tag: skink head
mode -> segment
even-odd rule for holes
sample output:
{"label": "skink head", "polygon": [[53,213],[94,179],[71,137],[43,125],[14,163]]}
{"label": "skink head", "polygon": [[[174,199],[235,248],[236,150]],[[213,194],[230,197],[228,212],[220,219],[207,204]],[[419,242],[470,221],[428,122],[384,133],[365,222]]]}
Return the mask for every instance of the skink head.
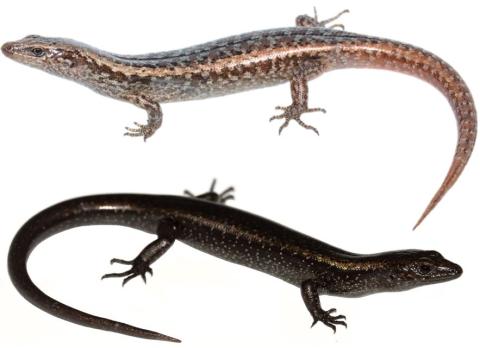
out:
{"label": "skink head", "polygon": [[74,75],[74,69],[81,65],[80,63],[85,61],[85,53],[90,49],[86,46],[68,39],[50,38],[43,37],[36,35],[30,35],[20,40],[6,43],[2,46],[2,51],[4,55],[18,62],[65,77],[69,77]]}
{"label": "skink head", "polygon": [[393,290],[391,291],[405,290],[420,286],[448,281],[460,277],[463,271],[460,266],[446,259],[439,253],[435,251],[409,250],[403,251],[384,253],[382,259],[385,260],[384,265],[383,277],[379,278],[385,288],[386,291]]}

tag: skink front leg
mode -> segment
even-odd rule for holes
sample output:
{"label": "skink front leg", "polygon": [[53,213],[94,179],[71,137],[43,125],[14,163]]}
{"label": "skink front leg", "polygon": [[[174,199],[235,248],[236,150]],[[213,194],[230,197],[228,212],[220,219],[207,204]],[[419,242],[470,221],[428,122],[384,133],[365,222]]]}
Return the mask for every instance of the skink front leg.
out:
{"label": "skink front leg", "polygon": [[307,280],[302,283],[301,288],[302,297],[306,306],[313,318],[312,328],[319,321],[323,323],[334,331],[335,334],[336,330],[336,325],[342,325],[346,327],[348,326],[344,320],[346,319],[344,315],[331,315],[336,311],[335,307],[326,311],[321,308],[319,297],[319,288],[322,286],[314,280]]}
{"label": "skink front leg", "polygon": [[145,125],[135,122],[133,123],[137,128],[131,127],[124,127],[127,131],[123,135],[134,137],[143,137],[146,142],[147,138],[151,137],[162,124],[163,114],[160,105],[156,102],[150,100],[145,96],[130,96],[126,98],[131,102],[137,106],[146,110],[148,114],[147,124]]}
{"label": "skink front leg", "polygon": [[326,113],[325,109],[319,108],[308,108],[308,82],[306,77],[302,74],[296,74],[291,81],[291,90],[292,104],[286,107],[277,106],[276,109],[285,111],[281,115],[277,115],[270,118],[270,121],[278,119],[283,119],[285,120],[279,129],[279,136],[283,129],[288,126],[289,122],[292,120],[296,121],[300,126],[313,131],[318,135],[319,134],[316,128],[303,122],[301,119],[301,114],[306,113],[320,111]]}

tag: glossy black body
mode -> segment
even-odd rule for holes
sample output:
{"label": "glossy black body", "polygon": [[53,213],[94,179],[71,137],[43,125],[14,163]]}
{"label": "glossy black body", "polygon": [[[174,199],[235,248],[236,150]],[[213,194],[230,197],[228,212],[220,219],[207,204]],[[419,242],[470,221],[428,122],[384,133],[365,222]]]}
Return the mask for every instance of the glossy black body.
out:
{"label": "glossy black body", "polygon": [[[301,288],[307,307],[316,321],[321,321],[334,329],[333,324],[345,324],[333,319],[344,316],[332,317],[319,306],[318,294],[329,294],[345,296],[359,296],[381,291],[397,291],[456,278],[461,274],[461,268],[446,260],[436,251],[406,250],[367,255],[355,254],[332,246],[261,217],[220,204],[206,201],[202,199],[182,197],[127,194],[113,194],[82,197],[60,203],[41,212],[28,221],[19,231],[12,242],[8,259],[8,269],[14,285],[25,298],[40,308],[61,318],[83,325],[140,337],[174,341],[178,340],[158,333],[141,329],[107,319],[93,316],[65,305],[49,297],[36,287],[27,273],[27,261],[30,253],[37,244],[57,233],[77,226],[96,225],[120,225],[135,228],[158,236],[159,244],[146,247],[138,257],[146,268],[159,257],[177,240],[220,258],[267,273]],[[133,275],[145,275],[146,269]]]}

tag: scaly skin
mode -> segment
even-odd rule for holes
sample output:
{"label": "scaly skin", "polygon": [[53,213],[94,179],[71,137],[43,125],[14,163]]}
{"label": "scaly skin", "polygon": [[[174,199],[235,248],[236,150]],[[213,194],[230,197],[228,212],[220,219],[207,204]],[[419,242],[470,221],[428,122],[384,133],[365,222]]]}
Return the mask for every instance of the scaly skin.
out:
{"label": "scaly skin", "polygon": [[440,58],[418,47],[391,40],[346,32],[324,27],[339,16],[321,22],[309,16],[299,16],[296,21],[297,27],[259,31],[226,38],[179,50],[132,56],[108,53],[80,43],[65,39],[30,36],[18,41],[4,44],[2,50],[7,56],[17,61],[81,83],[104,95],[129,102],[146,110],[148,114],[148,121],[146,125],[135,123],[136,128],[127,127],[127,135],[148,138],[159,128],[162,122],[160,103],[173,102],[217,96],[289,82],[291,86],[292,104],[286,107],[276,107],[284,112],[270,120],[283,119],[279,133],[292,121],[319,134],[313,126],[305,124],[300,118],[304,112],[325,111],[319,107],[308,108],[308,81],[328,71],[345,68],[370,68],[392,70],[418,77],[439,89],[449,101],[456,117],[458,128],[458,141],[453,161],[445,179],[415,226],[421,223],[458,179],[469,159],[475,143],[477,123],[475,106],[470,91],[458,73]]}
{"label": "scaly skin", "polygon": [[312,326],[320,321],[335,331],[338,324],[346,327],[345,315],[334,315],[335,309],[326,310],[321,307],[319,296],[325,294],[337,296],[356,297],[387,291],[402,291],[425,285],[452,280],[463,274],[461,267],[445,259],[437,251],[411,250],[392,251],[375,254],[357,254],[340,249],[264,218],[223,205],[225,201],[232,198],[232,189],[227,189],[220,194],[214,193],[213,186],[210,191],[195,198],[190,197],[119,194],[87,196],[59,203],[35,215],[18,231],[11,244],[8,259],[8,267],[11,280],[19,292],[31,303],[50,314],[81,325],[143,338],[180,342],[175,338],[83,312],[68,306],[46,295],[32,281],[27,270],[27,261],[30,254],[39,243],[56,234],[75,227],[93,225],[119,225],[133,228],[156,235],[157,239],[145,247],[135,259],[127,261],[115,258],[110,262],[131,265],[126,272],[105,274],[103,278],[124,277],[123,285],[139,275],[145,282],[147,273],[152,274],[151,264],[160,258],[177,240],[216,257],[260,271],[278,278],[300,288],[302,297],[313,320]]}

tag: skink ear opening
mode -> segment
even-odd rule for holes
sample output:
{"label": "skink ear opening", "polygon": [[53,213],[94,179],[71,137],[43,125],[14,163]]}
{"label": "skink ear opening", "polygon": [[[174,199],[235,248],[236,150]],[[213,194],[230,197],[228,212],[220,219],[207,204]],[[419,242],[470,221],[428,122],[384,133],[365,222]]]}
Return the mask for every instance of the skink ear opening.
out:
{"label": "skink ear opening", "polygon": [[76,65],[75,64],[72,60],[66,59],[61,62],[66,68],[72,68]]}

